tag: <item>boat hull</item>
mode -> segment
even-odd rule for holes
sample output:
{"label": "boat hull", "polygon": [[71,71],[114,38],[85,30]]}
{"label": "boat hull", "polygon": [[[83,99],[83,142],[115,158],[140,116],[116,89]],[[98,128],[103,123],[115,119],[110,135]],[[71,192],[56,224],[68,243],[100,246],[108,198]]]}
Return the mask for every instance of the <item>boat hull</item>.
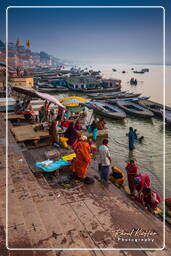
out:
{"label": "boat hull", "polygon": [[145,118],[150,118],[154,116],[153,112],[152,112],[149,110],[135,103],[134,103],[127,101],[119,101],[119,100],[116,102],[117,106],[118,106],[124,110],[127,114],[132,115],[136,117]]}
{"label": "boat hull", "polygon": [[62,92],[68,92],[69,91],[68,88],[38,88],[38,91],[41,92],[49,93]]}
{"label": "boat hull", "polygon": [[99,92],[100,93],[111,92],[115,92],[120,91],[121,87],[122,86],[115,86],[117,87],[109,88],[103,88],[89,89],[78,89],[70,88],[70,90],[75,92],[90,93],[95,93]]}
{"label": "boat hull", "polygon": [[[105,117],[115,120],[123,120],[126,116],[125,112],[117,107],[112,106],[112,105],[104,103],[98,103],[98,106],[97,104],[96,106],[97,103],[93,103],[95,104],[96,107],[93,110],[95,113],[104,117]],[[104,108],[106,107],[107,109]]]}
{"label": "boat hull", "polygon": [[[162,104],[146,100],[147,101],[140,101],[139,104],[140,105],[148,109],[153,112],[156,116],[161,117],[163,116],[161,112],[161,108],[162,110],[164,106]],[[167,107],[166,106],[166,110],[167,110],[171,111],[171,108]]]}
{"label": "boat hull", "polygon": [[138,97],[142,94],[138,93],[135,93],[137,94],[124,94],[114,95],[110,95],[104,96],[94,97],[95,100],[105,100],[112,99],[123,98]]}

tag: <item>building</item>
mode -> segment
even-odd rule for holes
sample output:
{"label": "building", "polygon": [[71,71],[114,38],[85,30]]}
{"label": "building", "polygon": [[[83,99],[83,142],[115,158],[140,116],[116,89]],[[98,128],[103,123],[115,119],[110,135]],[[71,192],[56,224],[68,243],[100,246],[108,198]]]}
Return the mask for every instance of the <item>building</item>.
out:
{"label": "building", "polygon": [[34,87],[34,84],[33,77],[29,76],[24,76],[22,77],[11,77],[9,83],[10,84],[14,86],[24,86],[32,88]]}

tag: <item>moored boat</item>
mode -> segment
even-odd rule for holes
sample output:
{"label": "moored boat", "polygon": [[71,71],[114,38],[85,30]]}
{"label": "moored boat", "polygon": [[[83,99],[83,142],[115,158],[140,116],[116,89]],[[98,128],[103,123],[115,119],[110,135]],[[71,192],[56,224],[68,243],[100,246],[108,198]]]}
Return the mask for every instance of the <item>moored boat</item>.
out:
{"label": "moored boat", "polygon": [[68,88],[64,87],[60,86],[62,87],[59,86],[57,87],[39,87],[36,89],[40,92],[52,93],[55,92],[68,92]]}
{"label": "moored boat", "polygon": [[[168,127],[171,128],[171,108],[170,110],[166,109],[165,110],[165,122]],[[159,110],[161,111],[161,115],[163,116],[164,119],[164,110],[163,109]]]}
{"label": "moored boat", "polygon": [[146,108],[139,105],[135,103],[128,101],[119,100],[116,102],[117,106],[119,106],[121,108],[127,113],[134,116],[139,117],[150,118],[154,116],[153,112],[152,112]]}
{"label": "moored boat", "polygon": [[106,100],[111,99],[126,98],[138,97],[142,94],[140,93],[121,93],[119,94],[118,94],[114,95],[116,94],[104,95],[103,97],[103,95],[95,97],[93,98],[96,100]]}
{"label": "moored boat", "polygon": [[93,107],[93,109],[95,113],[105,117],[113,119],[118,120],[124,119],[126,116],[125,112],[121,109],[119,107],[110,105],[110,104],[98,102],[91,102],[91,104]]}
{"label": "moored boat", "polygon": [[116,92],[112,92],[98,93],[87,94],[87,96],[94,99],[98,97],[109,96],[114,95],[112,96],[117,95],[115,96],[120,95],[122,94],[123,95],[127,93],[126,91],[120,91]]}
{"label": "moored boat", "polygon": [[[118,100],[123,101],[129,101],[138,102],[142,100],[146,100],[150,98],[150,96],[145,96],[141,97],[135,97],[125,98],[121,98]],[[106,101],[107,103],[112,104],[116,104],[116,103],[118,99],[117,99],[110,99]]]}
{"label": "moored boat", "polygon": [[[158,103],[151,101],[147,100],[143,100],[139,102],[139,106],[140,105],[148,109],[153,112],[156,116],[161,117],[163,116],[161,110],[162,109],[164,108],[163,104]],[[166,106],[165,109],[169,111],[171,111],[171,108],[170,108]]]}

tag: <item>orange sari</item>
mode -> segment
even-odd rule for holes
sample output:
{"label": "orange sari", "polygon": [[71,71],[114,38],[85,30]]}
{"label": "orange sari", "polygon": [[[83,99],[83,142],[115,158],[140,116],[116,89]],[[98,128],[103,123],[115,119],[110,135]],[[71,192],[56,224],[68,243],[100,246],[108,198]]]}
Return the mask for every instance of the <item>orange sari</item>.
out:
{"label": "orange sari", "polygon": [[81,178],[85,178],[86,176],[87,168],[91,158],[90,152],[90,146],[87,142],[81,141],[77,144],[75,151],[76,153],[76,157],[73,162],[72,165],[73,172],[75,172],[77,176]]}

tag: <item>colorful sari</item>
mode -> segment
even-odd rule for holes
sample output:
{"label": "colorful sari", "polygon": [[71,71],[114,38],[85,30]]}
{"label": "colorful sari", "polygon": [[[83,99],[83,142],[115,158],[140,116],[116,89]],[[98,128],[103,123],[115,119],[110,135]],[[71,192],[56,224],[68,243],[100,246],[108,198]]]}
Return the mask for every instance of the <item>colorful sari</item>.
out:
{"label": "colorful sari", "polygon": [[83,141],[79,141],[77,145],[75,150],[76,154],[76,158],[73,161],[72,166],[73,172],[75,172],[77,176],[83,179],[86,177],[87,169],[88,166],[91,159],[90,150],[90,146],[87,142]]}
{"label": "colorful sari", "polygon": [[139,167],[135,164],[128,163],[128,165],[126,167],[128,182],[129,187],[131,195],[132,193],[133,195],[135,188],[134,178],[138,175],[138,173]]}
{"label": "colorful sari", "polygon": [[138,176],[135,176],[140,178],[140,183],[137,187],[136,185],[136,190],[139,192],[144,190],[145,188],[149,188],[151,183],[150,178],[147,174],[143,173],[139,174]]}
{"label": "colorful sari", "polygon": [[77,142],[78,138],[79,137],[77,132],[74,126],[74,123],[70,123],[70,124],[64,135],[64,136],[68,138],[68,145],[71,145],[74,149]]}

